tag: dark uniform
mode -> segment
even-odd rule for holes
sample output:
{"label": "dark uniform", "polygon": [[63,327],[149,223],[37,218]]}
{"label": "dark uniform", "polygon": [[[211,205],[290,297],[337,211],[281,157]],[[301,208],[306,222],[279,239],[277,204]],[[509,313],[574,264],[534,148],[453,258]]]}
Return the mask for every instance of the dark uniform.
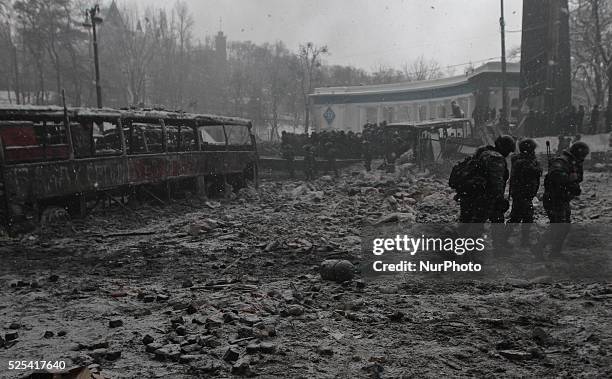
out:
{"label": "dark uniform", "polygon": [[534,253],[540,257],[547,245],[551,245],[551,252],[554,257],[560,255],[563,244],[570,230],[571,212],[570,201],[581,194],[580,184],[583,179],[583,162],[589,151],[589,147],[583,142],[576,142],[568,149],[550,161],[549,170],[544,182],[545,189],[543,199],[543,204],[551,225],[543,237],[536,246]]}
{"label": "dark uniform", "polygon": [[336,163],[336,158],[338,154],[338,150],[335,148],[333,142],[329,142],[325,144],[325,152],[328,162],[328,166],[329,170],[333,173],[335,177],[338,177],[339,175]]}
{"label": "dark uniform", "polygon": [[529,236],[531,224],[534,222],[534,211],[532,202],[538,191],[542,170],[535,154],[536,142],[530,139],[526,139],[519,143],[519,154],[513,155],[511,159],[512,168],[510,179],[510,196],[512,199],[512,208],[509,221],[511,223],[522,223],[521,232],[521,245],[526,246],[529,244]]}
{"label": "dark uniform", "polygon": [[282,157],[286,160],[287,168],[290,178],[294,178],[295,174],[294,163],[295,157],[293,147],[290,143],[286,142],[288,143],[283,142],[281,145],[281,151]]}
{"label": "dark uniform", "polygon": [[364,165],[367,172],[371,172],[372,153],[370,143],[366,140],[364,140],[362,144],[362,154],[364,161]]}
{"label": "dark uniform", "polygon": [[507,245],[504,224],[504,215],[510,206],[504,195],[509,173],[506,161],[506,157],[515,150],[515,143],[513,138],[509,136],[500,136],[495,142],[495,146],[480,147],[474,155],[479,162],[485,182],[485,190],[481,192],[463,196],[459,198],[461,211],[460,222],[482,224],[478,227],[481,231],[488,219],[492,224],[492,230],[493,244],[496,249],[503,248]]}
{"label": "dark uniform", "polygon": [[316,165],[316,160],[313,146],[307,145],[303,147],[305,152],[304,161],[304,167],[306,179],[307,181],[311,181],[315,179]]}

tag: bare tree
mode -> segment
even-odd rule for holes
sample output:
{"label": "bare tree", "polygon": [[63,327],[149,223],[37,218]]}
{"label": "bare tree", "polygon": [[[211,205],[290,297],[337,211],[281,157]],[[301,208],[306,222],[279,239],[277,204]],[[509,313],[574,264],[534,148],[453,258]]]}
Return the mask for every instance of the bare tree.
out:
{"label": "bare tree", "polygon": [[370,81],[373,84],[383,84],[394,83],[409,80],[403,72],[388,66],[383,65],[379,65],[377,69],[373,71]]}
{"label": "bare tree", "polygon": [[432,59],[426,60],[424,56],[420,56],[411,63],[405,63],[402,68],[405,76],[408,80],[412,81],[427,80],[435,79],[443,77],[443,73],[441,68],[438,62]]}
{"label": "bare tree", "polygon": [[591,99],[598,104],[603,104],[606,97],[606,86],[608,94],[608,109],[612,109],[612,68],[612,10],[612,0],[571,0],[571,6],[570,21],[571,25],[573,77],[574,81],[582,91],[586,99]]}
{"label": "bare tree", "polygon": [[178,64],[180,68],[178,74],[177,102],[178,108],[183,109],[185,80],[189,70],[188,66],[187,55],[187,51],[191,46],[192,31],[194,22],[189,12],[189,10],[185,2],[177,1],[174,8],[174,12],[176,13],[176,27],[178,40],[179,58]]}
{"label": "bare tree", "polygon": [[508,63],[509,62],[518,62],[520,61],[521,53],[521,47],[519,44],[518,46],[514,46],[508,50],[506,54]]}
{"label": "bare tree", "polygon": [[321,56],[327,54],[328,50],[327,46],[317,46],[311,42],[309,42],[303,45],[300,45],[298,52],[298,57],[301,89],[303,98],[304,112],[304,119],[305,123],[303,132],[308,133],[310,125],[310,101],[309,96],[312,92],[320,70],[319,69],[321,65]]}

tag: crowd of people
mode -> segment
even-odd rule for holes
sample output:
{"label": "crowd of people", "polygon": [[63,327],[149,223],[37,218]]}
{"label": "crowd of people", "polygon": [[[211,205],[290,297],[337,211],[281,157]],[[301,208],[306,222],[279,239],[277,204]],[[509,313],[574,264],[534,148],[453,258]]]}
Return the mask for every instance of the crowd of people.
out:
{"label": "crowd of people", "polygon": [[[333,131],[313,132],[309,134],[297,134],[282,132],[281,139],[281,157],[287,161],[287,167],[290,177],[295,177],[295,159],[299,156],[303,157],[306,180],[313,180],[316,172],[316,158],[319,157],[327,161],[327,170],[338,176],[338,171],[336,163],[337,159],[363,159],[370,163],[374,154],[370,146],[377,146],[382,149],[383,144],[378,142],[382,142],[382,126],[366,125],[363,133],[355,133],[351,131]],[[377,142],[373,145],[370,141]]]}
{"label": "crowd of people", "polygon": [[610,132],[612,120],[608,111],[602,110],[600,106],[595,104],[587,115],[586,109],[583,105],[567,107],[556,114],[552,122],[549,122],[549,118],[547,113],[534,110],[528,112],[525,119],[525,134],[530,137],[538,137],[557,134],[568,135],[605,133]]}

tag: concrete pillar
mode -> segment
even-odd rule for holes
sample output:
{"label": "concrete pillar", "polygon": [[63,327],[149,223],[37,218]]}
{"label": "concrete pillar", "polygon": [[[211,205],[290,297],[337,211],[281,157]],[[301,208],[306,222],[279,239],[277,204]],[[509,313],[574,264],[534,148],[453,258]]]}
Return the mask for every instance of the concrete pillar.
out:
{"label": "concrete pillar", "polygon": [[381,104],[377,105],[377,124],[380,124],[382,122],[383,118],[383,108]]}
{"label": "concrete pillar", "polygon": [[467,108],[465,112],[466,114],[466,118],[471,118],[472,111],[472,107],[471,96],[468,96],[467,99]]}

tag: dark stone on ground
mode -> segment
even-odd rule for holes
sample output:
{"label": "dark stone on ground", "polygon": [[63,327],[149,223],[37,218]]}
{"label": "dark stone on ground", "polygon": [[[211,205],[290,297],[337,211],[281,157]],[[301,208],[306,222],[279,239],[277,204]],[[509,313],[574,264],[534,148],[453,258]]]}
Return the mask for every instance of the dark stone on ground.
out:
{"label": "dark stone on ground", "polygon": [[145,348],[146,352],[153,353],[155,353],[156,350],[161,349],[163,345],[160,343],[148,343]]}
{"label": "dark stone on ground", "polygon": [[226,350],[223,356],[223,360],[227,361],[228,362],[233,362],[237,361],[240,355],[240,353],[237,348],[231,347]]}
{"label": "dark stone on ground", "polygon": [[122,353],[122,352],[118,350],[113,350],[115,351],[108,351],[106,355],[105,356],[106,359],[110,361],[114,361],[120,358]]}
{"label": "dark stone on ground", "polygon": [[123,326],[123,321],[119,319],[114,319],[116,320],[110,320],[109,322],[109,326],[110,328],[114,328]]}
{"label": "dark stone on ground", "polygon": [[150,344],[154,342],[154,338],[148,334],[144,336],[142,340],[143,344],[146,345]]}

